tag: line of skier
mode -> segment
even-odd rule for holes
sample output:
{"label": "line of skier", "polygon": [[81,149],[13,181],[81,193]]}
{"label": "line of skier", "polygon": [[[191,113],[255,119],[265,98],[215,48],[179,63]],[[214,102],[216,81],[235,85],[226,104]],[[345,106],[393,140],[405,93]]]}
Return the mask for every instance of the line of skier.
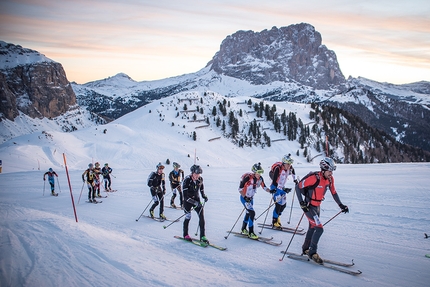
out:
{"label": "line of skier", "polygon": [[[87,184],[88,192],[88,202],[96,202],[96,197],[101,198],[101,176],[103,177],[104,185],[104,190],[107,192],[112,191],[111,184],[112,182],[111,177],[112,169],[107,162],[102,169],[97,161],[95,164],[90,163],[87,169],[83,172],[82,177],[82,182]],[[46,177],[50,185],[51,195],[58,196],[58,193],[55,192],[55,177],[58,178],[58,174],[50,167],[47,172],[45,172],[43,176],[43,180],[46,181]]]}
{"label": "line of skier", "polygon": [[[337,169],[334,160],[325,156],[320,162],[320,171],[311,172],[300,180],[296,175],[293,166],[294,161],[290,154],[284,156],[282,160],[273,164],[269,173],[271,181],[270,185],[265,184],[263,176],[264,170],[259,162],[253,165],[250,172],[243,174],[240,181],[238,191],[240,195],[239,199],[246,211],[240,232],[252,239],[259,239],[254,230],[255,213],[254,206],[254,196],[258,187],[271,194],[275,206],[272,215],[272,228],[282,228],[280,218],[286,206],[286,195],[293,190],[285,186],[290,175],[294,183],[298,202],[308,221],[309,225],[302,248],[302,253],[307,255],[311,259],[320,264],[324,262],[317,252],[319,240],[323,232],[323,226],[320,220],[320,206],[328,189],[342,212],[349,213],[348,207],[341,202],[335,187],[333,173]],[[168,176],[173,194],[170,200],[171,207],[176,208],[174,201],[179,193],[180,208],[184,210],[185,219],[183,223],[183,235],[184,239],[191,241],[188,229],[192,210],[195,210],[199,218],[200,238],[202,242],[209,243],[205,233],[204,205],[208,200],[204,190],[204,185],[202,176],[203,170],[198,164],[190,167],[190,174],[184,177],[184,172],[178,163],[174,162],[173,169]],[[151,173],[148,178],[148,184],[154,202],[149,211],[150,217],[154,217],[154,209],[160,204],[159,219],[167,219],[164,215],[164,199],[166,192],[164,170],[165,166],[159,162],[156,167],[156,171]]]}

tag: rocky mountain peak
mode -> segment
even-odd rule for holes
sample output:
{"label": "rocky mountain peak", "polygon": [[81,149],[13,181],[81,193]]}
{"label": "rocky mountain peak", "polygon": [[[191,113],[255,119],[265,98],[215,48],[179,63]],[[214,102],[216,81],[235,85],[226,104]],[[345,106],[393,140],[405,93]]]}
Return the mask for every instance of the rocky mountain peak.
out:
{"label": "rocky mountain peak", "polygon": [[219,50],[207,65],[217,73],[249,81],[254,84],[267,84],[275,81],[288,82],[294,81],[318,89],[330,89],[346,82],[345,78],[340,69],[335,53],[322,44],[321,34],[310,24],[301,23],[280,28],[274,27],[272,29],[259,32],[247,31],[238,31],[224,39]]}
{"label": "rocky mountain peak", "polygon": [[18,45],[11,44],[0,41],[0,100],[2,104],[0,107],[0,118],[6,118],[13,121],[18,116],[20,111],[33,118],[56,117],[63,114],[70,109],[71,106],[76,105],[76,96],[67,78],[62,65],[46,57],[36,51],[24,48]]}

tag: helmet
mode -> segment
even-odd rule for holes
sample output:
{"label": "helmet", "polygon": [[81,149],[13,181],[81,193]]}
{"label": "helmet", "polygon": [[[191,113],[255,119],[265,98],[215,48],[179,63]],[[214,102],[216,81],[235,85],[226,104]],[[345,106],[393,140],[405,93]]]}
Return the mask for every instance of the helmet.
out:
{"label": "helmet", "polygon": [[284,164],[288,164],[292,165],[294,162],[294,161],[290,156],[292,155],[290,154],[286,155],[284,155],[283,159],[282,157],[282,161]]}
{"label": "helmet", "polygon": [[99,162],[96,162],[95,165],[96,168],[100,167],[100,166]]}
{"label": "helmet", "polygon": [[176,168],[180,168],[181,167],[180,164],[179,164],[175,162],[173,162],[173,167]]}
{"label": "helmet", "polygon": [[104,166],[108,166],[108,163],[105,163]]}
{"label": "helmet", "polygon": [[199,174],[203,174],[201,173],[203,172],[200,166],[198,165],[192,165],[190,169],[191,173]]}
{"label": "helmet", "polygon": [[163,164],[162,165],[160,161],[156,166],[157,169],[161,169],[159,168],[164,169],[165,168]]}
{"label": "helmet", "polygon": [[93,164],[91,163],[89,164],[88,165],[88,166],[90,169],[93,168]]}
{"label": "helmet", "polygon": [[321,170],[326,171],[334,171],[336,170],[336,166],[334,160],[328,157],[326,157],[320,161],[320,166]]}
{"label": "helmet", "polygon": [[252,168],[252,172],[260,174],[263,174],[264,173],[264,169],[261,167],[261,163],[257,163],[253,165]]}
{"label": "helmet", "polygon": [[49,172],[53,172],[53,169],[51,168],[49,168]]}

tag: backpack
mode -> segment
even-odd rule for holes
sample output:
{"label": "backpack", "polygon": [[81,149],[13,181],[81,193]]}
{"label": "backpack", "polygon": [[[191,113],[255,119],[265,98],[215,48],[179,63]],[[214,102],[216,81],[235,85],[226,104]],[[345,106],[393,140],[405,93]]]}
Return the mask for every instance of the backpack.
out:
{"label": "backpack", "polygon": [[311,186],[307,187],[302,190],[302,194],[305,195],[306,195],[308,190],[314,189],[319,185],[320,179],[319,172],[310,172],[304,177],[299,181],[302,181],[313,175],[315,175],[317,179],[315,183]]}
{"label": "backpack", "polygon": [[273,179],[274,170],[276,167],[280,167],[279,168],[281,171],[282,163],[282,162],[277,162],[273,164],[270,171],[269,170],[269,175],[270,179],[274,180]]}
{"label": "backpack", "polygon": [[153,181],[155,173],[154,172],[150,172],[152,173],[148,176],[147,183],[148,187],[152,187],[153,185]]}

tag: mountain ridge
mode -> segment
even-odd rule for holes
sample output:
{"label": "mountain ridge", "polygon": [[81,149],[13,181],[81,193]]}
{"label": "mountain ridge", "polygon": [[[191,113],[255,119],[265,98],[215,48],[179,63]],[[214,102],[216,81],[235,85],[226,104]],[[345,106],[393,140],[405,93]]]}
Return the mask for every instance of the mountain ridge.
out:
{"label": "mountain ridge", "polygon": [[[214,91],[228,98],[240,97],[244,96],[261,100],[279,102],[317,103],[321,105],[330,105],[342,109],[362,118],[369,125],[377,128],[396,138],[399,142],[411,144],[430,151],[430,128],[424,119],[429,117],[430,98],[428,94],[430,83],[424,81],[401,85],[377,82],[363,78],[349,78],[345,80],[342,74],[338,74],[339,82],[330,84],[328,89],[320,89],[316,86],[302,84],[293,77],[267,81],[264,74],[256,73],[258,77],[254,79],[248,78],[249,73],[231,73],[235,68],[227,61],[221,61],[228,56],[227,47],[234,46],[231,41],[246,42],[240,49],[242,54],[237,57],[237,62],[244,58],[249,59],[262,55],[262,60],[266,59],[268,49],[259,45],[248,45],[263,37],[271,43],[281,42],[291,46],[288,38],[276,41],[275,34],[300,28],[295,35],[304,30],[305,36],[295,38],[304,48],[318,50],[330,51],[321,42],[321,36],[310,24],[300,24],[258,32],[246,31],[239,31],[227,37],[221,45],[220,49],[206,66],[197,72],[155,81],[136,81],[124,73],[119,73],[114,76],[80,85],[75,83],[70,84],[75,95],[78,106],[89,111],[90,119],[97,124],[115,120],[149,103],[184,92],[200,91],[198,92]],[[248,65],[252,61],[242,61],[238,69],[245,65],[247,70],[252,70],[253,66]],[[278,64],[274,64],[271,71],[275,69],[278,76],[282,74]],[[300,60],[305,63],[311,63],[312,56]],[[314,80],[304,80],[311,83],[320,81],[317,76]],[[339,67],[333,51],[332,61]],[[311,36],[315,37],[311,44],[307,43]],[[307,49],[298,50],[297,56]],[[320,65],[316,65],[313,73],[318,76],[315,72]],[[306,70],[299,75],[307,76]],[[263,82],[255,84],[258,79]],[[287,53],[286,60],[291,55]],[[250,39],[245,39],[248,34]]]}

